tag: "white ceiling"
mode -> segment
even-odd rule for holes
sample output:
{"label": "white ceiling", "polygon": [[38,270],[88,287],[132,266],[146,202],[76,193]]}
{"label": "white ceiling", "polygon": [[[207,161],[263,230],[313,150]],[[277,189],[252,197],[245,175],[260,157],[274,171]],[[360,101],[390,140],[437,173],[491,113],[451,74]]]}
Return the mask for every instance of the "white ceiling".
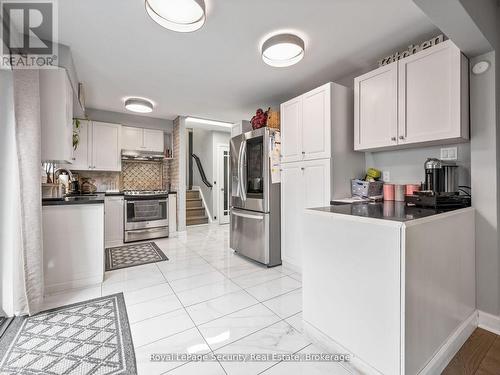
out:
{"label": "white ceiling", "polygon": [[[207,21],[203,28],[193,33],[175,33],[160,27],[148,17],[144,9],[144,0],[59,0],[59,41],[71,47],[79,79],[85,84],[87,107],[112,111],[125,112],[122,101],[125,96],[142,96],[152,99],[156,105],[153,117],[173,119],[178,115],[190,115],[226,121],[249,119],[257,108],[279,103],[330,80],[335,81],[354,73],[375,67],[377,59],[435,32],[435,28],[411,0],[207,0]],[[300,63],[288,68],[272,68],[262,62],[259,51],[260,44],[265,36],[280,30],[295,32],[306,41],[306,56]]]}

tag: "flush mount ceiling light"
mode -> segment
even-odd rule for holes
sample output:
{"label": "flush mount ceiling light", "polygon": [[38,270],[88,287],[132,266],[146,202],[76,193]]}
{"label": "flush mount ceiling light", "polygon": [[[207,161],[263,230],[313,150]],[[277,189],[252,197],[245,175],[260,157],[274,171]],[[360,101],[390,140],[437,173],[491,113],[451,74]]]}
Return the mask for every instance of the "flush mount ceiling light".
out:
{"label": "flush mount ceiling light", "polygon": [[205,119],[192,117],[187,117],[186,120],[187,121],[203,124],[219,126],[232,128],[231,127],[233,126],[233,123],[231,123],[219,121]]}
{"label": "flush mount ceiling light", "polygon": [[486,72],[490,66],[490,64],[488,61],[484,60],[476,63],[472,68],[472,70],[473,74],[478,75]]}
{"label": "flush mount ceiling light", "polygon": [[205,10],[205,5],[204,0],[145,0],[146,11],[152,19],[160,25],[170,30],[180,32],[190,32],[195,31],[202,27],[206,19]]}
{"label": "flush mount ceiling light", "polygon": [[152,102],[146,99],[140,98],[129,98],[125,100],[125,108],[129,111],[139,113],[149,113],[153,111],[153,107],[154,107]]}
{"label": "flush mount ceiling light", "polygon": [[263,61],[267,64],[274,67],[285,67],[293,65],[299,62],[303,58],[305,49],[304,41],[298,36],[291,34],[280,34],[271,37],[264,42],[262,46],[261,53]]}

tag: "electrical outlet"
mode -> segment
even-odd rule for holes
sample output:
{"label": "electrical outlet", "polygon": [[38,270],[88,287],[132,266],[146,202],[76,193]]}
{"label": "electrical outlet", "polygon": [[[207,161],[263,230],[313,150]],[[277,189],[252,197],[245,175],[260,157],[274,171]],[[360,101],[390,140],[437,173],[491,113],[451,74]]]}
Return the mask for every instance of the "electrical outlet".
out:
{"label": "electrical outlet", "polygon": [[448,148],[441,148],[440,151],[440,159],[443,160],[457,160],[457,147],[450,147]]}
{"label": "electrical outlet", "polygon": [[383,173],[382,178],[384,182],[389,182],[390,180],[390,172],[388,171],[383,171]]}

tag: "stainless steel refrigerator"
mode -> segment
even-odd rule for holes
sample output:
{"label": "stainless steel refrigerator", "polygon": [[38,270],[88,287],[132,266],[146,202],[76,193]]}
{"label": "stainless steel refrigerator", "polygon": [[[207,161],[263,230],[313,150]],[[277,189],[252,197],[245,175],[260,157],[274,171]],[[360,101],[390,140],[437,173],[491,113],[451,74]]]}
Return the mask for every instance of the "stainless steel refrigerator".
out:
{"label": "stainless steel refrigerator", "polygon": [[280,223],[280,183],[271,183],[270,151],[276,146],[276,131],[268,128],[262,128],[233,137],[230,144],[231,192],[230,237],[230,247],[238,253],[270,267],[281,264]]}

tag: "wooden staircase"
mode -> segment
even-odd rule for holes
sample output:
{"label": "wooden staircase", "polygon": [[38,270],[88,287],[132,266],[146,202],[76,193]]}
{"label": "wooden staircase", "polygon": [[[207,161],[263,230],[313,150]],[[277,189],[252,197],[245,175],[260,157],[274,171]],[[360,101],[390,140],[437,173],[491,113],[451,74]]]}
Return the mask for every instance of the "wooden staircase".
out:
{"label": "wooden staircase", "polygon": [[198,190],[186,190],[186,225],[191,225],[208,224],[208,217]]}

